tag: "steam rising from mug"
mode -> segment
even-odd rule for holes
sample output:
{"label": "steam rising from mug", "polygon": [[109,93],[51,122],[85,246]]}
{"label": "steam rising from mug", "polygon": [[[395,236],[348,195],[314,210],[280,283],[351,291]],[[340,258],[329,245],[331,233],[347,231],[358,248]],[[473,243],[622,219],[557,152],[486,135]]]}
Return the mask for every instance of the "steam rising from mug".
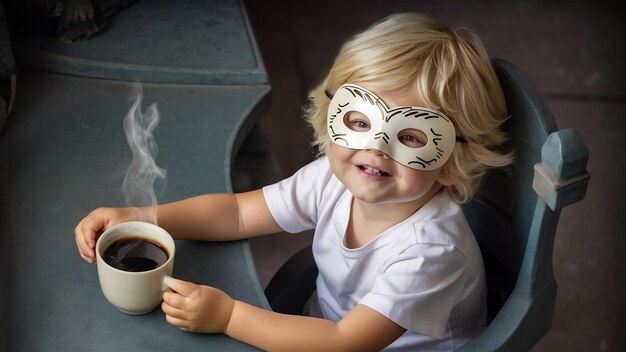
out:
{"label": "steam rising from mug", "polygon": [[143,114],[141,107],[143,96],[141,85],[137,84],[132,88],[130,98],[135,101],[127,114],[123,124],[128,144],[132,153],[132,161],[126,173],[122,186],[122,192],[128,206],[152,206],[149,218],[144,220],[156,224],[156,206],[157,202],[154,186],[156,178],[161,180],[164,189],[166,178],[166,171],[158,166],[155,162],[158,151],[158,147],[152,132],[159,123],[159,114],[156,103],[151,104]]}

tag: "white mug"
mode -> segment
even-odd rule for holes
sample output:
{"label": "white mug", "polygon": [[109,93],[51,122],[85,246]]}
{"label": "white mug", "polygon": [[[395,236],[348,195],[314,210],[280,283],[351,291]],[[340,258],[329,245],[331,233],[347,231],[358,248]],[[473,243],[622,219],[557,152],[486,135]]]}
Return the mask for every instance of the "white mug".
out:
{"label": "white mug", "polygon": [[[116,224],[104,232],[97,241],[95,249],[98,275],[102,291],[107,300],[119,310],[126,314],[135,315],[147,314],[153,310],[161,303],[163,293],[167,287],[166,282],[172,275],[174,261],[175,245],[174,241],[167,231],[151,223],[135,221]],[[106,250],[114,241],[129,237],[137,237],[146,239],[159,244],[167,251],[167,260],[161,265],[151,270],[136,272],[120,270],[106,263],[103,257]]]}

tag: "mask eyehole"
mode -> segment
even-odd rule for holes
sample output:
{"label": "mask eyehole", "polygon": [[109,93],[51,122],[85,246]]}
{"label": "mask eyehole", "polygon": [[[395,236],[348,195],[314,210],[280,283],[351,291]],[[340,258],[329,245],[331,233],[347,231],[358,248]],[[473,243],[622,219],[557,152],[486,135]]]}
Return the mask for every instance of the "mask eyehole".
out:
{"label": "mask eyehole", "polygon": [[404,145],[410,148],[420,148],[425,146],[428,142],[428,138],[426,134],[422,131],[417,129],[404,129],[398,133],[398,140]]}
{"label": "mask eyehole", "polygon": [[366,132],[370,130],[371,126],[370,120],[367,116],[360,112],[356,111],[350,111],[344,115],[344,123],[347,127],[353,131],[358,132]]}

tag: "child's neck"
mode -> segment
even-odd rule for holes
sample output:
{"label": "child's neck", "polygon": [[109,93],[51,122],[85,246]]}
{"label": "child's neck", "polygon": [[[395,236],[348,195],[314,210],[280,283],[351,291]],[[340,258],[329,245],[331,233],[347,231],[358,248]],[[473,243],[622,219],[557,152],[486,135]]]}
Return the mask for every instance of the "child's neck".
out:
{"label": "child's neck", "polygon": [[440,187],[433,187],[426,195],[417,200],[410,202],[374,204],[365,202],[353,197],[350,213],[350,219],[346,230],[345,239],[345,246],[352,249],[364,246],[380,234],[409,217],[418,210],[425,204],[439,191]]}

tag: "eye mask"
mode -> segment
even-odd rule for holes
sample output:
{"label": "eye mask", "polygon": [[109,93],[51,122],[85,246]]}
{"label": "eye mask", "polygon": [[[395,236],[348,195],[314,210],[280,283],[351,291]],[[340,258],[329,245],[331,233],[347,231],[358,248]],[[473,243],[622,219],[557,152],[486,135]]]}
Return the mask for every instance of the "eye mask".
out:
{"label": "eye mask", "polygon": [[[381,98],[364,88],[353,84],[343,84],[332,98],[328,109],[327,124],[328,132],[332,142],[338,145],[353,149],[375,149],[385,153],[391,158],[402,165],[418,170],[433,170],[441,167],[451,155],[455,145],[456,139],[455,129],[449,118],[437,111],[421,107],[409,106],[403,106],[388,108]],[[422,144],[407,143],[399,138],[409,130],[421,131],[426,137]],[[350,116],[363,116],[367,117],[369,129],[355,128]]]}

